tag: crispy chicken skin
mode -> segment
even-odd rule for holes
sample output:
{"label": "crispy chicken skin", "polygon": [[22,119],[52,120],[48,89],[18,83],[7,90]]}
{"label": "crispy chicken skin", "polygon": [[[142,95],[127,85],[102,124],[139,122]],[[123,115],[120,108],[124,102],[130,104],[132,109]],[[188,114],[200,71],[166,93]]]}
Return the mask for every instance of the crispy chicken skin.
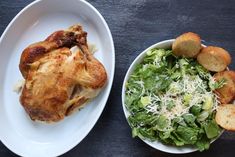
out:
{"label": "crispy chicken skin", "polygon": [[44,41],[29,45],[22,53],[19,66],[21,73],[26,81],[20,97],[20,102],[32,120],[35,120],[49,122],[56,122],[60,120],[85,104],[88,100],[97,96],[100,90],[105,84],[107,80],[107,75],[104,67],[89,51],[86,38],[87,33],[83,31],[81,25],[75,25],[66,30],[57,31],[52,34]]}

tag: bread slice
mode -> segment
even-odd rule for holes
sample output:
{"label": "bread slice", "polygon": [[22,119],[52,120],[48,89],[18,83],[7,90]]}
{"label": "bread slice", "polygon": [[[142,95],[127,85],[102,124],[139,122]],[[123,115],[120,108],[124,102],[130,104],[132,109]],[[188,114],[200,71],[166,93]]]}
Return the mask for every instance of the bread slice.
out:
{"label": "bread slice", "polygon": [[234,131],[235,131],[235,105],[233,104],[226,104],[219,106],[216,113],[215,119],[217,124],[221,126],[223,128],[227,130]]}
{"label": "bread slice", "polygon": [[231,62],[231,57],[229,53],[225,50],[223,48],[211,46],[206,47],[202,48],[201,52],[199,53],[197,57],[197,61],[204,67],[210,71],[217,72],[224,71],[226,68]]}
{"label": "bread slice", "polygon": [[225,83],[222,88],[216,89],[216,93],[219,97],[219,99],[222,104],[226,104],[229,103],[234,100],[235,96],[235,71],[222,71],[224,72],[219,72],[214,75],[215,81],[220,81],[221,79],[225,79],[226,82]]}
{"label": "bread slice", "polygon": [[176,38],[176,39],[173,43],[172,47],[173,53],[177,56],[181,56],[189,58],[195,57],[200,51],[201,47],[201,41],[200,36],[194,33],[190,32],[186,33],[185,33]]}

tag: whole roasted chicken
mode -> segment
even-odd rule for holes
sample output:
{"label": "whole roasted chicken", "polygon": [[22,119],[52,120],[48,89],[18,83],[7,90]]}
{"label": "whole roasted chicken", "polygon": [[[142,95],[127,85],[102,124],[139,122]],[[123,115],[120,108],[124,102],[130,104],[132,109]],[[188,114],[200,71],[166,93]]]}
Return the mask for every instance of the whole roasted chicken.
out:
{"label": "whole roasted chicken", "polygon": [[50,35],[46,40],[29,45],[22,53],[19,66],[21,72],[25,80],[25,83],[21,92],[20,101],[22,105],[32,120],[35,120],[47,122],[56,122],[63,119],[65,116],[69,115],[76,110],[82,107],[89,100],[97,96],[100,91],[107,81],[107,75],[104,67],[93,55],[89,50],[87,42],[87,33],[83,31],[82,27],[79,25],[75,25],[65,30],[57,31]]}

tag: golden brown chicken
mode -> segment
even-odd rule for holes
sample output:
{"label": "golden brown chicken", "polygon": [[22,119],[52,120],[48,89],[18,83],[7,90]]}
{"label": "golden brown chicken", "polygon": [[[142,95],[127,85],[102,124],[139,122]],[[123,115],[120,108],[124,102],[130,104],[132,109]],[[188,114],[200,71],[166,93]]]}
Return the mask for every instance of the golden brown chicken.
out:
{"label": "golden brown chicken", "polygon": [[22,54],[19,67],[23,76],[26,81],[20,97],[20,101],[26,111],[32,120],[35,120],[49,122],[55,122],[60,120],[85,104],[88,100],[97,96],[100,90],[105,84],[107,80],[107,75],[104,67],[89,51],[86,37],[87,33],[83,31],[81,25],[74,25],[67,30],[57,31],[52,34],[44,41],[32,44],[25,49]]}

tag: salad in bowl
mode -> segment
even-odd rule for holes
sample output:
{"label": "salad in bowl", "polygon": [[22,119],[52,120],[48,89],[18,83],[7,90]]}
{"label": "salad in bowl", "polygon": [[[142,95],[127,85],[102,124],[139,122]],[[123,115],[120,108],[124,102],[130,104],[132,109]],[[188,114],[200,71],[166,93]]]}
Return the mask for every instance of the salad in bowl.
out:
{"label": "salad in bowl", "polygon": [[[224,112],[228,105],[223,105],[233,101],[235,93],[235,89],[230,92],[226,92],[235,86],[235,72],[227,70],[227,66],[231,63],[231,58],[228,52],[222,48],[202,45],[200,37],[194,33],[186,33],[174,39],[161,42],[154,45],[147,49],[137,57],[130,67],[124,80],[122,93],[123,107],[125,115],[132,130],[132,136],[141,138],[144,142],[157,149],[171,153],[186,153],[198,150],[201,151],[209,149],[210,143],[220,136],[224,129],[228,129],[225,125],[226,122],[219,122],[227,116]],[[226,118],[231,122],[234,118]],[[233,104],[230,110],[235,110]],[[212,56],[214,53],[219,56]],[[223,61],[222,55],[225,59]]]}

